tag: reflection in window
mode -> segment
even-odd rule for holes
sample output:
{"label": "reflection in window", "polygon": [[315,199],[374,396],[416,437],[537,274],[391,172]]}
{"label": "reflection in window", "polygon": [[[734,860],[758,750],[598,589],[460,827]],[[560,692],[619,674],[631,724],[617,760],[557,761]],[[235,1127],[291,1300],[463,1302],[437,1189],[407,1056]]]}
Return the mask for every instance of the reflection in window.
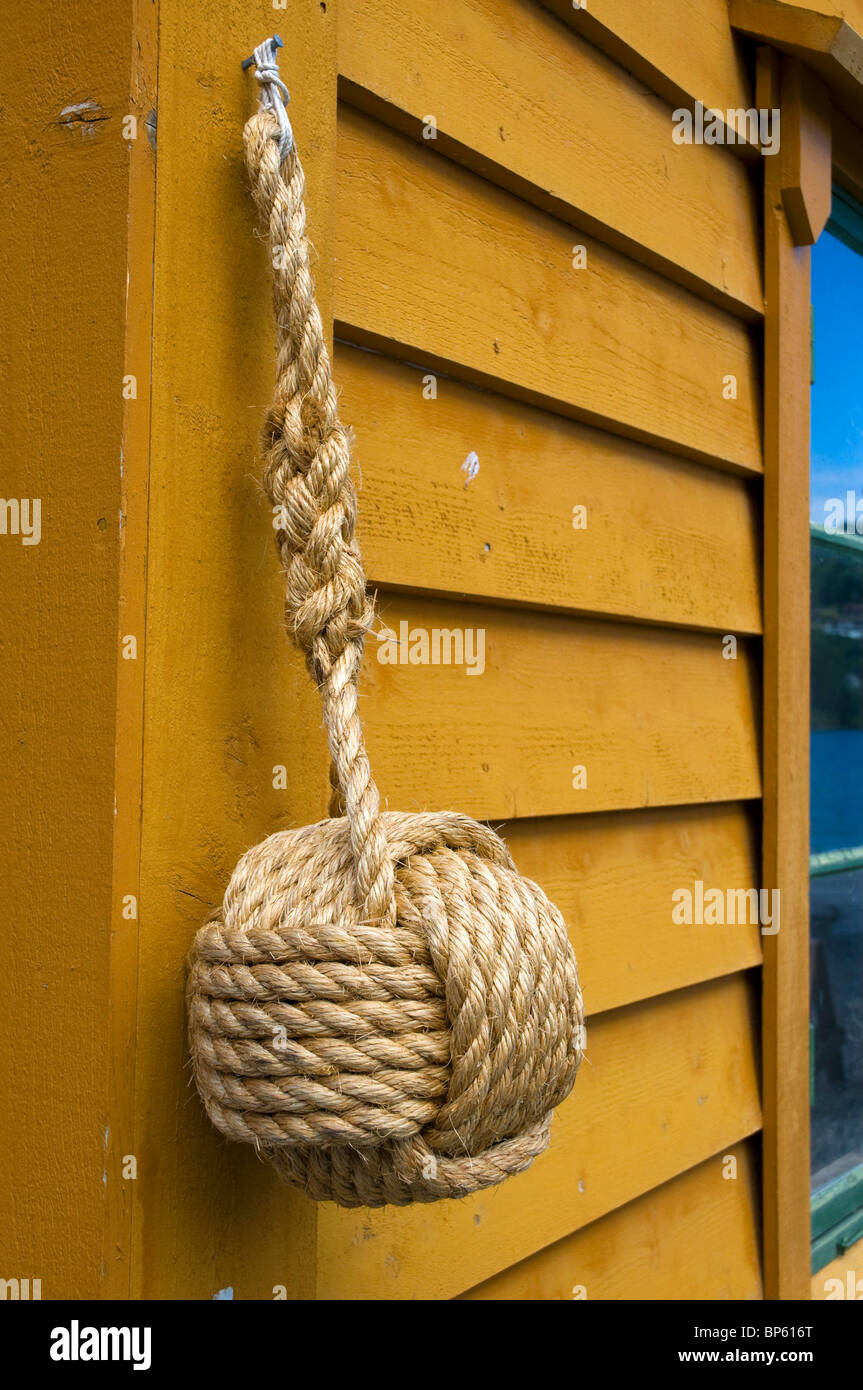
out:
{"label": "reflection in window", "polygon": [[863,342],[863,214],[839,191],[835,191],[832,221],[813,251],[812,274],[815,339],[810,482],[811,528],[811,957],[813,1270],[824,1266],[863,1232],[863,1135]]}

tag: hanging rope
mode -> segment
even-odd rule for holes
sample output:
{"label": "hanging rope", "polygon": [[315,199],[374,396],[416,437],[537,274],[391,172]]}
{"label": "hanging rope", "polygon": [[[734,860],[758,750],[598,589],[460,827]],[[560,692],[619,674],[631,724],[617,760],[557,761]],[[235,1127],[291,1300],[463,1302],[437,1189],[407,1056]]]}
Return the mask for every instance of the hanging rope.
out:
{"label": "hanging rope", "polygon": [[535,884],[519,876],[502,840],[488,828],[458,813],[382,813],[358,714],[358,685],[366,633],[374,617],[355,535],[356,511],[348,436],[338,417],[336,394],[309,265],[303,171],[283,108],[287,92],[277,72],[275,39],[254,51],[262,106],[244,128],[245,155],[254,198],[268,235],[274,270],[278,381],[263,431],[265,489],[281,523],[276,537],[286,578],[286,623],[321,693],[336,802],[345,814],[309,827],[277,833],[241,857],[219,912],[197,935],[190,962],[188,993],[191,1050],[198,1088],[212,1122],[228,1138],[251,1143],[283,1175],[318,1199],[373,1206],[464,1196],[524,1169],[547,1146],[553,1110],[571,1091],[584,1046],[583,1013],[575,962],[561,915]]}

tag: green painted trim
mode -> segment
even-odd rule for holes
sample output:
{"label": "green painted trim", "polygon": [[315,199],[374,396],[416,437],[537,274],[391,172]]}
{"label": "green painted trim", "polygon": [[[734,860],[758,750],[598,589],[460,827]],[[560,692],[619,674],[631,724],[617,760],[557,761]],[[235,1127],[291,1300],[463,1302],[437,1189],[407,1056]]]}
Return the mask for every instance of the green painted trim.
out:
{"label": "green painted trim", "polygon": [[815,1274],[839,1255],[844,1254],[863,1237],[863,1163],[813,1195],[811,1220],[812,1250],[811,1273]]}
{"label": "green painted trim", "polygon": [[857,202],[839,186],[834,184],[830,219],[827,225],[827,231],[845,243],[852,250],[863,256],[863,210]]}
{"label": "green painted trim", "polygon": [[815,1192],[812,1197],[812,1230],[813,1238],[821,1235],[858,1210],[863,1211],[863,1164],[859,1164],[841,1177]]}
{"label": "green painted trim", "polygon": [[810,535],[812,542],[824,544],[829,548],[837,547],[851,550],[863,555],[863,536],[841,532],[827,532],[822,525],[810,521]]}
{"label": "green painted trim", "polygon": [[837,873],[852,871],[863,868],[863,847],[846,848],[818,853],[810,856],[809,867],[810,877],[819,877]]}
{"label": "green painted trim", "polygon": [[816,1095],[815,1043],[815,1027],[814,1023],[810,1022],[809,1029],[809,1061],[810,1083],[810,1108],[814,1107]]}
{"label": "green painted trim", "polygon": [[838,1257],[846,1253],[863,1238],[863,1209],[854,1214],[825,1234],[813,1241],[811,1249],[811,1273],[815,1275]]}

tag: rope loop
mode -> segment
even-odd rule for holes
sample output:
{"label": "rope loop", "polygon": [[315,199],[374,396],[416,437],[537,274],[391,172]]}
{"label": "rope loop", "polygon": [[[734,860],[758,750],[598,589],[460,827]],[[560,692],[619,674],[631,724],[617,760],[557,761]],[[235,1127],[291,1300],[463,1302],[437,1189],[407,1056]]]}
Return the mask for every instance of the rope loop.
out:
{"label": "rope loop", "polygon": [[255,77],[261,85],[261,110],[272,110],[279,123],[279,140],[280,162],[284,163],[293,145],[293,131],[285,108],[290,99],[290,93],[279,72],[277,54],[283,43],[279,35],[274,35],[256,47],[252,56],[243,62],[242,67],[256,66]]}

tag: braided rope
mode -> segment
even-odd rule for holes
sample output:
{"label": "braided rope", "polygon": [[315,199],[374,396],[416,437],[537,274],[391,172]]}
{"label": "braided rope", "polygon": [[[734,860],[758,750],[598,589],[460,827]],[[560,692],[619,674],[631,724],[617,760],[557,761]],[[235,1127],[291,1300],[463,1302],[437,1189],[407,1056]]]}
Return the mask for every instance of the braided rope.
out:
{"label": "braided rope", "polygon": [[274,269],[278,383],[264,426],[264,487],[279,517],[277,539],[286,581],[286,621],[320,690],[332,762],[333,819],[271,836],[240,858],[219,913],[196,934],[188,982],[190,1045],[198,1088],[212,1122],[229,1138],[253,1144],[281,1175],[317,1198],[370,1207],[462,1196],[526,1168],[548,1143],[552,1112],[572,1089],[584,1044],[583,1012],[575,961],[562,917],[537,885],[519,876],[504,844],[489,828],[456,813],[382,814],[358,714],[358,684],[366,632],[374,616],[355,536],[356,510],[348,437],[338,418],[336,395],[309,263],[302,164],[282,118],[284,95],[272,39],[255,51],[263,103],[245,127],[244,145],[253,196],[267,231]]}
{"label": "braided rope", "polygon": [[320,687],[334,773],[334,788],[341,791],[352,834],[358,891],[368,920],[394,922],[393,875],[380,825],[379,793],[372,777],[358,713],[358,683],[365,633],[374,618],[355,534],[356,496],[350,476],[350,449],[347,434],[338,417],[336,394],[310,268],[304,204],[305,176],[293,141],[281,169],[279,117],[267,106],[247,122],[244,133],[245,155],[255,201],[267,229],[274,270],[273,300],[278,331],[277,388],[264,425],[265,458],[264,487],[285,526],[276,532],[286,579],[286,617],[296,644],[305,652],[312,676]]}

